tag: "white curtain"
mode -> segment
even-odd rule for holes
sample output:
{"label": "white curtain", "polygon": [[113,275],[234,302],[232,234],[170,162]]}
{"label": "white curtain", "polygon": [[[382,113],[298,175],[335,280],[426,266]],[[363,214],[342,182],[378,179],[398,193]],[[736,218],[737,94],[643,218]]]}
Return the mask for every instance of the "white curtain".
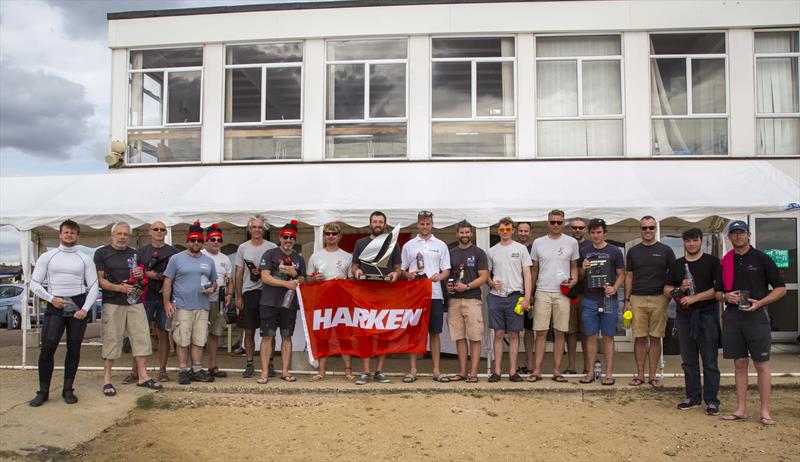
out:
{"label": "white curtain", "polygon": [[[680,150],[687,151],[688,147],[674,119],[653,119],[653,134],[654,140],[658,148],[654,154],[672,154],[675,150],[673,147],[668,134],[668,129],[673,136],[675,141],[678,145]],[[668,96],[656,59],[651,59],[651,106],[653,115],[673,115],[673,113]],[[652,42],[650,52],[654,53]]]}
{"label": "white curtain", "polygon": [[[781,113],[796,113],[800,111],[798,99],[798,59],[794,57],[758,57],[757,62],[757,110],[758,114]],[[800,154],[800,118],[758,118],[758,154]],[[756,34],[757,49],[768,51],[787,51],[791,49],[791,41],[797,38],[790,33]]]}

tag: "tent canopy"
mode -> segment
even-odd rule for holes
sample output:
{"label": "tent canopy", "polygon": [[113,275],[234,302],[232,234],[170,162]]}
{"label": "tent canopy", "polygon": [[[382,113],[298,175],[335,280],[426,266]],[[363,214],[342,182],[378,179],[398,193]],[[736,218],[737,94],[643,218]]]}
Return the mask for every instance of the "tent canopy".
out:
{"label": "tent canopy", "polygon": [[372,210],[383,210],[391,223],[412,223],[421,209],[434,211],[436,228],[449,226],[465,218],[478,228],[490,226],[506,215],[518,220],[541,221],[552,208],[563,209],[568,216],[604,217],[609,224],[650,214],[658,219],[673,217],[695,222],[711,215],[733,218],[755,213],[777,213],[800,201],[799,184],[764,160],[712,160],[662,161],[649,159],[616,161],[545,161],[539,160],[415,162],[349,162],[138,168],[128,168],[99,174],[39,177],[6,177],[0,183],[0,225],[10,225],[22,231],[42,226],[56,227],[67,217],[93,228],[101,228],[119,220],[137,226],[160,219],[170,226],[182,223],[223,221],[242,226],[252,214],[261,213],[272,223],[283,223],[294,218],[316,227],[334,219],[356,227],[365,226]]}

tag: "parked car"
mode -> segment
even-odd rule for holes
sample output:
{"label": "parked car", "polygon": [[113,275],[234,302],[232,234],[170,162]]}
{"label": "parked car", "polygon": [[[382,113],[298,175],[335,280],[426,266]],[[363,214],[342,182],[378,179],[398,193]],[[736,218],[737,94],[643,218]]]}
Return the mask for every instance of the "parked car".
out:
{"label": "parked car", "polygon": [[[24,284],[0,284],[0,324],[6,326],[10,329],[19,329],[22,324],[22,296],[24,289]],[[89,321],[91,322],[101,318],[102,292],[100,292],[92,308],[93,313],[89,313]],[[28,303],[28,313],[32,324],[36,323],[33,307],[34,299],[33,294],[29,292]],[[40,299],[39,306],[39,319],[43,319],[48,304]]]}

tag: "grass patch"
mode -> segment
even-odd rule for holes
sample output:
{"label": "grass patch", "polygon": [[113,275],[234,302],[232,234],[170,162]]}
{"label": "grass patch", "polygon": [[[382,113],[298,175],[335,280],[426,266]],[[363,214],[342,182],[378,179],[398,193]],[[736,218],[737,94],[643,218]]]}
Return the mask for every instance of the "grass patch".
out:
{"label": "grass patch", "polygon": [[156,400],[153,394],[148,394],[138,397],[135,403],[137,408],[144,410],[157,409],[168,409],[171,407],[170,403],[164,400]]}

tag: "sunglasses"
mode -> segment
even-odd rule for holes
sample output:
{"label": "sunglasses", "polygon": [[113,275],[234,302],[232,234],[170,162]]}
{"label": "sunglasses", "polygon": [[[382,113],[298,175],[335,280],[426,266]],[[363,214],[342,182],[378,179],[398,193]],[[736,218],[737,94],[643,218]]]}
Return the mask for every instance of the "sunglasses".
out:
{"label": "sunglasses", "polygon": [[513,232],[513,227],[499,227],[498,230],[498,232],[504,233],[509,232]]}
{"label": "sunglasses", "polygon": [[193,243],[203,243],[203,240],[198,238],[192,238],[188,240],[190,241],[188,242]]}
{"label": "sunglasses", "polygon": [[418,214],[418,218],[428,218],[433,217],[433,213],[429,211],[420,211]]}
{"label": "sunglasses", "polygon": [[564,221],[550,220],[549,223],[551,225],[561,225],[565,222]]}
{"label": "sunglasses", "polygon": [[222,242],[222,238],[214,237],[208,239],[209,242]]}
{"label": "sunglasses", "polygon": [[152,231],[157,232],[166,232],[166,228],[151,228]]}
{"label": "sunglasses", "polygon": [[280,237],[280,238],[286,240],[296,240],[296,237],[294,236],[289,235],[285,235]]}
{"label": "sunglasses", "polygon": [[584,230],[585,228],[585,226],[572,226],[571,228],[574,230]]}
{"label": "sunglasses", "polygon": [[324,235],[327,236],[336,236],[340,234],[337,232],[325,232]]}
{"label": "sunglasses", "polygon": [[641,226],[640,229],[644,231],[652,231],[656,229],[656,226]]}

